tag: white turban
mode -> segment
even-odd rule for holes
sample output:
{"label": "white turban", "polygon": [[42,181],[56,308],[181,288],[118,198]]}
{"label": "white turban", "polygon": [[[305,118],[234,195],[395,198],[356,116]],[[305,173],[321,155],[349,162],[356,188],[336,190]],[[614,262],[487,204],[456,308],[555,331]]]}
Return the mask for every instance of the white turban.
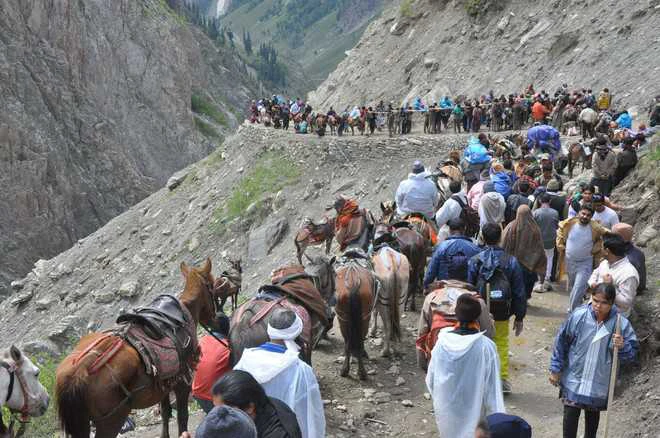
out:
{"label": "white turban", "polygon": [[290,327],[282,329],[275,328],[268,324],[267,329],[267,334],[271,340],[281,340],[285,343],[287,350],[291,350],[297,352],[300,350],[295,340],[301,333],[303,329],[303,323],[300,317],[296,313],[294,321]]}

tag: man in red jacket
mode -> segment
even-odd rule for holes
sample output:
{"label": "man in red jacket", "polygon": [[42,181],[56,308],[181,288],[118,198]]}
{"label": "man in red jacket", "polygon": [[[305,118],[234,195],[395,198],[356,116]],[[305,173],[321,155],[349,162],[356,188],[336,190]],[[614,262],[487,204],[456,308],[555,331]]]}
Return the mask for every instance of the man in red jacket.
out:
{"label": "man in red jacket", "polygon": [[192,385],[192,395],[202,409],[207,413],[213,408],[213,403],[212,388],[216,381],[231,369],[229,358],[231,354],[227,337],[229,330],[229,319],[223,312],[218,312],[209,328],[213,334],[202,337],[199,343],[201,351],[200,361],[197,366]]}

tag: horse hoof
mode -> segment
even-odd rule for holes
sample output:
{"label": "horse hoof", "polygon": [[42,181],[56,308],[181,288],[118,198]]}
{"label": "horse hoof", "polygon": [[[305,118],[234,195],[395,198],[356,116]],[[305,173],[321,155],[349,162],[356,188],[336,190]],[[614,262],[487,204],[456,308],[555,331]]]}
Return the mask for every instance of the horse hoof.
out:
{"label": "horse hoof", "polygon": [[391,354],[391,352],[387,349],[383,349],[380,353],[380,357],[381,357],[385,358],[390,356]]}
{"label": "horse hoof", "polygon": [[366,371],[362,371],[358,373],[359,379],[363,381],[367,380],[367,375]]}
{"label": "horse hoof", "polygon": [[340,376],[343,377],[348,377],[349,371],[348,369],[342,369],[340,373]]}

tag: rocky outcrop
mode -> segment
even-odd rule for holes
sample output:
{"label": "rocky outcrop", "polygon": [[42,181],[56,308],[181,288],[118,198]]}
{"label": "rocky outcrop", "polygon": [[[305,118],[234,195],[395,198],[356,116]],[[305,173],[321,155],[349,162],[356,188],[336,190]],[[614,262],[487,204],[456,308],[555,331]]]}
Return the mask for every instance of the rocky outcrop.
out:
{"label": "rocky outcrop", "polygon": [[201,136],[195,127],[207,118],[204,114],[192,115],[191,98],[197,94],[215,108],[214,128],[219,137],[237,125],[236,108],[242,108],[252,91],[230,53],[222,53],[207,37],[169,9],[164,1],[101,1],[91,0],[46,2],[35,0],[4,0],[0,9],[0,182],[0,297],[9,292],[9,282],[26,274],[36,259],[53,257],[163,185],[174,172],[208,154],[220,139]]}
{"label": "rocky outcrop", "polygon": [[486,0],[403,0],[396,2],[369,25],[358,44],[319,88],[308,96],[313,105],[322,108],[369,104],[384,100],[398,105],[420,96],[428,102],[438,101],[444,95],[460,95],[477,96],[493,90],[498,95],[521,91],[532,82],[539,89],[554,90],[564,82],[573,87],[590,87],[597,91],[607,86],[614,92],[614,104],[647,104],[658,91],[659,53],[659,39],[656,30],[660,25],[660,4],[655,0],[646,1],[624,0],[618,2],[563,0],[539,1],[515,0],[490,1]]}

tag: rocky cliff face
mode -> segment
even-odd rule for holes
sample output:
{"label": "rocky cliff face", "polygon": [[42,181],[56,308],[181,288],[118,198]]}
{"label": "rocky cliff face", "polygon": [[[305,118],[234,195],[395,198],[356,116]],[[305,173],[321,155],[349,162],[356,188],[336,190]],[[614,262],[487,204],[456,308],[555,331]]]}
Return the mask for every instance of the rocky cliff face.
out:
{"label": "rocky cliff face", "polygon": [[444,95],[478,95],[493,90],[498,94],[518,92],[532,82],[539,89],[554,90],[563,83],[576,87],[610,88],[615,96],[614,103],[631,104],[647,104],[646,96],[650,98],[659,91],[657,77],[660,71],[660,39],[656,30],[660,25],[660,3],[656,0],[625,0],[617,2],[560,0],[542,1],[510,0],[499,1],[477,0],[404,0],[398,2],[370,24],[359,42],[349,55],[317,90],[310,94],[310,101],[324,109],[333,104],[335,108],[353,104],[369,104],[382,99],[400,103],[421,96],[432,102],[440,99]]}
{"label": "rocky cliff face", "polygon": [[[0,300],[10,280],[24,276],[36,259],[52,257],[160,187],[173,172],[208,154],[223,134],[237,125],[233,108],[242,108],[252,91],[233,64],[231,56],[220,52],[202,33],[192,28],[161,1],[106,1],[92,0],[48,2],[33,0],[3,0],[0,5],[0,181],[3,188],[0,200]],[[192,115],[190,101],[194,98],[205,103],[203,114]],[[195,128],[207,127],[202,136]]]}

